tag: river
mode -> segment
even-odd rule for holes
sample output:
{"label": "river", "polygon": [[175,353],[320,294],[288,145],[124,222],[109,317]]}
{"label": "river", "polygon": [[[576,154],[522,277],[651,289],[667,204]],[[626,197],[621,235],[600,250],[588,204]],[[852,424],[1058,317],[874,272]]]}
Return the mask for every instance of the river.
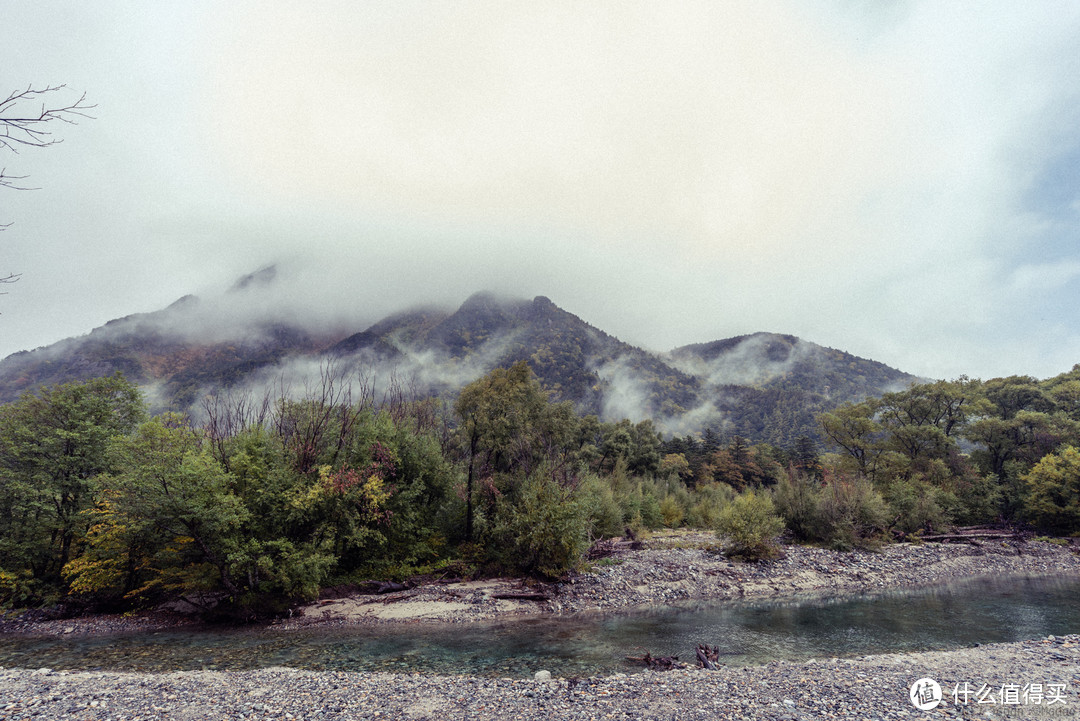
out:
{"label": "river", "polygon": [[372,670],[432,673],[464,673],[493,676],[526,676],[541,668],[563,676],[633,671],[625,657],[649,651],[655,656],[674,655],[693,663],[695,643],[719,645],[723,664],[752,666],[773,660],[841,657],[888,652],[938,650],[1080,632],[1080,579],[1002,578],[964,582],[938,587],[832,599],[702,602],[616,614],[517,618],[503,621],[462,624],[416,624],[342,628],[320,627],[287,631],[271,628],[233,628],[165,631],[94,636],[0,637],[0,665],[7,667],[155,671],[203,669],[248,669],[272,666],[288,666],[319,670]]}

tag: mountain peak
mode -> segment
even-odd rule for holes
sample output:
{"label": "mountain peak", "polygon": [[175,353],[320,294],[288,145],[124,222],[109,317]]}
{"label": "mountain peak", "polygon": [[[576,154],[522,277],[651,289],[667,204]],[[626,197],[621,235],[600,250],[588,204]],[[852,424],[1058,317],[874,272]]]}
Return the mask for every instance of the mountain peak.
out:
{"label": "mountain peak", "polygon": [[[9,357],[0,364],[0,402],[14,399],[22,391],[41,385],[89,378],[121,370],[133,381],[153,387],[162,406],[185,411],[204,395],[232,387],[257,389],[271,378],[286,378],[303,385],[318,364],[332,361],[377,377],[410,378],[419,394],[451,393],[492,369],[525,360],[555,400],[573,402],[578,411],[609,419],[652,420],[666,432],[695,433],[709,427],[784,446],[800,435],[818,436],[815,414],[848,400],[861,400],[918,380],[890,368],[783,334],[757,333],[684,347],[662,355],[625,344],[539,294],[530,300],[483,292],[472,294],[458,309],[416,308],[389,316],[348,337],[313,334],[307,329],[321,320],[268,323],[241,319],[231,325],[216,328],[195,297],[181,299],[165,310],[115,320],[81,338],[68,339],[45,349]],[[239,299],[230,293],[264,292],[279,279],[277,266],[268,266],[239,279],[223,297],[205,300],[212,307]]]}
{"label": "mountain peak", "polygon": [[276,264],[271,264],[252,273],[247,274],[241,277],[230,287],[228,292],[233,293],[247,290],[256,287],[265,287],[270,285],[277,279],[278,269]]}

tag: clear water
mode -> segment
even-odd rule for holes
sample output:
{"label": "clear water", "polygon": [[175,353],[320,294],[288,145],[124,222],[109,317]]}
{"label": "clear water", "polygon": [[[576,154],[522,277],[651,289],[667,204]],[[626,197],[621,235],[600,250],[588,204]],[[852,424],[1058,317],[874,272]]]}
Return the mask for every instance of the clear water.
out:
{"label": "clear water", "polygon": [[676,655],[691,663],[697,642],[720,646],[722,662],[732,665],[760,664],[771,660],[840,657],[872,653],[943,649],[1080,632],[1080,580],[1008,578],[956,584],[932,589],[823,600],[698,603],[623,614],[521,619],[491,623],[293,630],[251,629],[175,631],[90,637],[0,637],[0,665],[8,667],[158,671],[201,669],[249,669],[270,666],[288,666],[319,670],[374,670],[433,673],[465,673],[494,676],[526,676],[545,668],[562,677],[637,670],[625,658],[649,650],[654,656]]}

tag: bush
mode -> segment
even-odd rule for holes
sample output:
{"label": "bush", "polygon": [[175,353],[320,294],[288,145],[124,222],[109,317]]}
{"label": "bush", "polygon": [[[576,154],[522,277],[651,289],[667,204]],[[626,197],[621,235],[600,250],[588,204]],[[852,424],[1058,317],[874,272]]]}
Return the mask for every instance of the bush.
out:
{"label": "bush", "polygon": [[994,521],[999,516],[1002,499],[1002,494],[997,476],[993,474],[978,475],[973,473],[957,479],[951,485],[953,492],[957,499],[957,506],[953,513],[955,522],[962,525],[975,525]]}
{"label": "bush", "polygon": [[588,523],[594,539],[601,538],[611,538],[623,535],[625,527],[623,511],[609,483],[593,474],[589,474],[583,477],[578,487],[578,495],[585,509]]}
{"label": "bush", "polygon": [[685,514],[681,505],[674,495],[667,495],[660,503],[659,509],[664,526],[668,528],[677,528],[682,524]]}
{"label": "bush", "polygon": [[588,510],[585,503],[571,490],[554,481],[543,468],[518,482],[513,494],[503,495],[498,501],[486,546],[490,559],[502,569],[550,578],[558,578],[578,565],[589,545]]}
{"label": "bush", "polygon": [[686,525],[696,528],[712,529],[716,528],[722,509],[728,505],[735,497],[734,489],[724,483],[710,483],[698,487],[693,493],[691,505],[687,512],[685,521]]}
{"label": "bush", "polygon": [[720,512],[717,527],[717,536],[728,542],[725,551],[728,556],[750,561],[755,561],[776,557],[779,553],[777,538],[784,529],[784,520],[777,515],[770,497],[762,493],[749,490],[741,494]]}
{"label": "bush", "polygon": [[819,514],[822,491],[822,485],[810,475],[800,472],[788,473],[778,484],[774,496],[777,510],[785,520],[787,527],[797,539],[804,541],[825,540]]}
{"label": "bush", "polygon": [[945,506],[957,506],[955,496],[920,479],[898,479],[891,482],[884,490],[884,499],[888,505],[890,515],[894,520],[892,527],[906,534],[912,534],[922,530],[941,530],[951,522],[951,517]]}
{"label": "bush", "polygon": [[849,550],[856,547],[865,547],[873,545],[874,539],[886,526],[888,510],[884,501],[868,479],[858,477],[852,478],[834,477],[827,481],[822,493],[819,508],[819,526],[822,539],[838,550]]}

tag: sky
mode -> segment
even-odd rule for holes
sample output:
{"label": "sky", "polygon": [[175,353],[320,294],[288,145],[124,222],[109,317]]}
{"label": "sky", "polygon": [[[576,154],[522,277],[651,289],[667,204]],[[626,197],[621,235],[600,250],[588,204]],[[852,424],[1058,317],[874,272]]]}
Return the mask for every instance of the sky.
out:
{"label": "sky", "polygon": [[0,165],[37,189],[0,191],[0,273],[22,274],[0,297],[0,356],[83,334],[113,318],[159,309],[186,294],[216,294],[242,275],[276,262],[286,279],[275,310],[361,329],[389,312],[420,304],[456,305],[480,289],[529,298],[538,294],[625,341],[656,351],[759,331],[788,333],[929,378],[1057,375],[1080,362],[1080,3],[824,0],[669,2],[349,2],[344,0],[124,1],[35,0],[6,6],[0,44],[4,92],[66,83],[54,96],[71,101],[84,91],[94,118],[54,128],[61,144],[14,154],[0,150]]}

